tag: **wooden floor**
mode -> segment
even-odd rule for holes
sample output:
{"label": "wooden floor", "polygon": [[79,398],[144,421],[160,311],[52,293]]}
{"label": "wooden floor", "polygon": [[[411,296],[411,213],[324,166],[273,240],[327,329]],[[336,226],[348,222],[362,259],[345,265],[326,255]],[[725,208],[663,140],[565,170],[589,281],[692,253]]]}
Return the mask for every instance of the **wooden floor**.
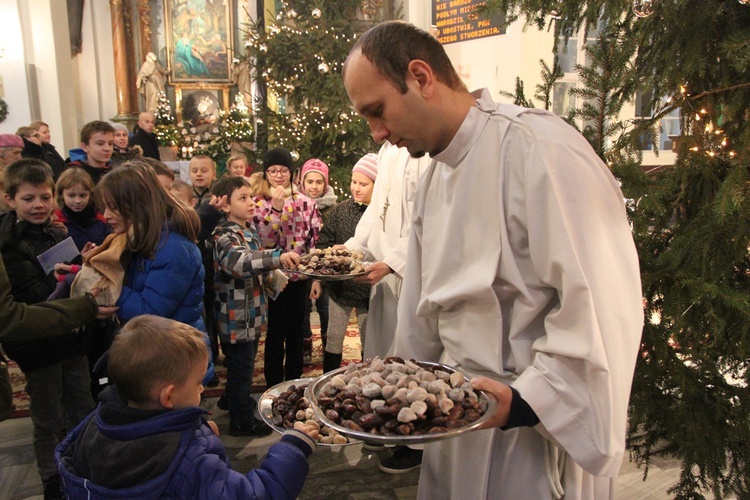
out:
{"label": "wooden floor", "polygon": [[[334,449],[320,447],[312,457],[310,473],[300,499],[391,499],[404,500],[416,498],[416,487],[418,479],[418,470],[402,475],[390,475],[380,472],[377,467],[380,459],[385,457],[388,452],[367,452],[359,444]],[[42,486],[37,473],[32,446],[32,425],[29,418],[18,418],[0,423],[0,500],[42,498]],[[655,500],[672,498],[666,492],[678,477],[679,469],[677,462],[665,461],[650,469],[647,481],[642,480],[643,473],[630,462],[624,463],[616,484],[616,498],[620,500]],[[277,434],[258,439],[230,437],[225,431],[222,438],[236,470],[247,471],[256,466],[268,447],[279,439]],[[228,427],[228,414],[215,407],[216,398],[205,400],[203,404],[212,414],[222,430]]]}

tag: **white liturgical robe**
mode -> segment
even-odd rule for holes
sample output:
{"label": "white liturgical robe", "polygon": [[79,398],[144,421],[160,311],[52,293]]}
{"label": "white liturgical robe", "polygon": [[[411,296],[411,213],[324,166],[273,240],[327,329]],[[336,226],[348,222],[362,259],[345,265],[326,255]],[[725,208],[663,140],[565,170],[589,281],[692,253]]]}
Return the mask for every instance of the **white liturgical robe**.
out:
{"label": "white liturgical robe", "polygon": [[624,455],[627,407],[643,323],[643,315],[638,261],[620,190],[609,170],[578,132],[550,112],[494,103],[486,90],[474,93],[477,99],[449,146],[434,158],[418,187],[398,315],[395,354],[425,361],[439,361],[455,365],[473,375],[484,375],[514,386],[540,419],[538,426],[476,431],[460,437],[426,445],[420,478],[419,498],[566,499],[609,498]]}
{"label": "white liturgical robe", "polygon": [[404,269],[414,200],[419,178],[429,164],[429,158],[412,159],[407,150],[385,143],[378,155],[378,172],[370,203],[358,223],[354,236],[345,243],[347,249],[365,252],[365,260],[382,261],[394,271],[371,288],[367,331],[373,334],[365,336],[364,354],[365,358],[376,356],[384,357],[393,354],[393,342],[396,326],[396,311]]}

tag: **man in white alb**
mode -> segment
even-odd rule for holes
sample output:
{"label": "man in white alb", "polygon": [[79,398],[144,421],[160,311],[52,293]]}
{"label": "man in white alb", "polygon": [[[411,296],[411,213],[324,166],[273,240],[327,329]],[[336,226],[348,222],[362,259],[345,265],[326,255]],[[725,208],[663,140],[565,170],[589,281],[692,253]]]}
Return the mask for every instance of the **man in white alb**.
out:
{"label": "man in white alb", "polygon": [[494,103],[487,90],[468,93],[442,47],[431,35],[411,25],[396,21],[378,24],[357,40],[344,65],[344,83],[354,107],[368,120],[375,141],[389,141],[418,157],[429,154],[433,161],[421,178],[415,202],[404,280],[399,301],[395,355],[451,364],[473,375],[472,386],[490,392],[498,402],[496,414],[478,431],[425,446],[418,498],[487,498],[582,499],[611,497],[624,452],[627,407],[643,321],[637,256],[617,182],[583,137],[561,119],[545,111]]}
{"label": "man in white alb", "polygon": [[[397,318],[396,313],[406,259],[406,252],[411,223],[412,210],[419,178],[429,164],[429,158],[412,158],[408,151],[386,142],[378,153],[378,176],[376,180],[371,201],[358,224],[354,236],[344,244],[348,249],[362,251],[365,255],[365,259],[374,261],[367,269],[367,274],[361,280],[372,285],[369,304],[367,331],[373,333],[366,336],[363,351],[364,358],[379,356],[383,358],[393,354]],[[404,447],[396,447],[392,455],[383,459],[379,466],[382,471],[393,474],[407,473],[420,465],[423,451]],[[367,449],[376,449],[373,445],[366,444]]]}

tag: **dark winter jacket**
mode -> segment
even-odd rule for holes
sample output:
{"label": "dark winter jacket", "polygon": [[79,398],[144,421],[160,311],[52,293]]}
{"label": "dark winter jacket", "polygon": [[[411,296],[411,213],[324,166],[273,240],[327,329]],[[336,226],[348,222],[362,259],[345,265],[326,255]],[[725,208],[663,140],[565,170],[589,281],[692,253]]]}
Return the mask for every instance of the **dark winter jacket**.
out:
{"label": "dark winter jacket", "polygon": [[259,468],[243,474],[231,469],[225,448],[204,420],[205,411],[196,406],[178,410],[141,410],[130,408],[120,399],[110,396],[86,419],[73,430],[57,448],[55,455],[67,499],[103,498],[112,499],[120,498],[249,499],[254,498],[295,499],[301,491],[309,469],[307,459],[314,449],[315,442],[299,431],[286,431],[279,443],[272,445]]}
{"label": "dark winter jacket", "polygon": [[97,305],[95,299],[89,295],[73,299],[58,300],[53,302],[45,302],[35,306],[29,306],[14,299],[11,286],[3,260],[0,255],[0,342],[16,342],[20,340],[30,340],[68,333],[74,328],[94,319],[97,311]]}
{"label": "dark winter jacket", "polygon": [[214,281],[215,289],[215,312],[219,335],[223,343],[246,343],[256,341],[266,329],[268,300],[263,288],[263,274],[280,266],[281,249],[263,249],[256,229],[250,222],[244,229],[237,223],[225,221],[214,229],[213,257],[215,269]]}
{"label": "dark winter jacket", "polygon": [[[38,255],[51,248],[66,237],[64,229],[54,227],[49,224],[32,224],[25,221],[17,222],[17,216],[14,210],[0,216],[0,249],[15,300],[29,304],[44,302],[56,288],[57,282],[52,273],[45,273],[37,258]],[[80,355],[85,353],[87,338],[85,333],[74,331],[45,340],[33,340],[3,341],[4,350],[11,359],[15,360],[23,371],[36,370]]]}
{"label": "dark winter jacket", "polygon": [[160,161],[159,144],[155,133],[146,133],[137,123],[133,129],[133,133],[130,139],[129,145],[132,146],[138,145],[142,150],[142,156],[152,158]]}
{"label": "dark winter jacket", "polygon": [[94,184],[97,185],[102,177],[111,170],[111,164],[108,164],[107,167],[102,168],[93,166],[87,163],[87,154],[80,148],[76,148],[69,151],[70,157],[69,167],[79,167],[85,170],[90,176]]}
{"label": "dark winter jacket", "polygon": [[24,142],[24,147],[22,151],[22,158],[35,158],[43,161],[49,165],[52,170],[54,179],[56,182],[62,172],[67,168],[67,165],[63,159],[56,150],[55,147],[48,143],[44,143],[38,145],[24,138],[22,138]]}
{"label": "dark winter jacket", "polygon": [[67,168],[67,164],[65,161],[52,144],[48,143],[43,143],[42,145],[44,149],[44,161],[52,168],[54,180],[57,181],[62,172]]}
{"label": "dark winter jacket", "polygon": [[113,151],[111,159],[112,168],[115,168],[123,163],[143,156],[143,152],[140,146],[129,146],[125,148],[120,148],[116,146],[113,147]]}
{"label": "dark winter jacket", "polygon": [[[335,206],[328,216],[320,234],[317,247],[323,249],[339,244],[343,244],[354,235],[356,227],[367,206],[356,202],[352,199],[348,199]],[[367,309],[369,305],[370,286],[350,281],[331,282],[327,287],[331,298],[339,305],[361,309]]]}
{"label": "dark winter jacket", "polygon": [[21,154],[23,158],[35,158],[44,161],[45,151],[43,146],[32,142],[27,139],[22,137],[24,145]]}
{"label": "dark winter jacket", "polygon": [[82,250],[87,241],[100,245],[108,235],[112,232],[111,228],[106,222],[103,216],[99,213],[91,205],[79,213],[71,210],[66,206],[55,211],[56,219],[65,225],[68,231],[68,235],[72,237],[78,249]]}

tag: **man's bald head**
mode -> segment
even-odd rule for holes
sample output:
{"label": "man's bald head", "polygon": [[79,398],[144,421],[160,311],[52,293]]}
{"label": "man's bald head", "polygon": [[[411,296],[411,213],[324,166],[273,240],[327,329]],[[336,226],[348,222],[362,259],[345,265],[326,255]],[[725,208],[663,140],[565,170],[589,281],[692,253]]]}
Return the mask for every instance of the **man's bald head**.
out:
{"label": "man's bald head", "polygon": [[154,115],[150,112],[140,112],[138,119],[138,126],[146,132],[148,133],[152,133],[154,128],[154,123],[155,119]]}

